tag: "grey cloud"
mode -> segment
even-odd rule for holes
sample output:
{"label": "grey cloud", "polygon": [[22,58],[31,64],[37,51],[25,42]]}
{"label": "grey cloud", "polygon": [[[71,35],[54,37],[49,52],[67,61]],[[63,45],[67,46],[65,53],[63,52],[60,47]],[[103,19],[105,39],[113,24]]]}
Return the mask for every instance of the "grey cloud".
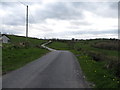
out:
{"label": "grey cloud", "polygon": [[8,9],[8,8],[16,6],[17,2],[2,2],[0,3],[1,7]]}
{"label": "grey cloud", "polygon": [[54,30],[47,27],[48,26],[42,26],[38,27],[34,26],[36,27],[32,26],[32,24],[30,24],[31,27],[40,31],[48,32],[52,32]]}
{"label": "grey cloud", "polygon": [[85,10],[89,11],[99,16],[110,18],[117,18],[117,14],[118,16],[117,11],[118,11],[117,8],[118,8],[117,4],[118,6],[117,2],[56,2],[58,3],[51,4],[46,6],[46,8],[42,10],[36,10],[35,15],[37,15],[36,17],[38,21],[43,22],[43,20],[47,18],[60,19],[69,20],[73,19],[75,20],[79,19],[83,20],[84,19],[83,12]]}
{"label": "grey cloud", "polygon": [[[45,37],[59,38],[60,37],[65,38],[66,37],[70,37],[71,35],[75,37],[77,35],[82,35],[83,36],[88,34],[96,36],[98,35],[102,35],[109,34],[107,35],[111,34],[114,35],[118,35],[118,30],[111,30],[105,31],[107,30],[103,31],[92,31],[88,30],[90,31],[86,30],[88,31],[84,30],[82,31],[68,31],[70,32],[66,31],[57,33],[58,32],[53,33],[55,32],[47,33],[46,32]],[[104,37],[104,36],[103,35],[103,37]],[[72,37],[71,36],[71,38],[72,38]],[[87,37],[86,36],[86,38],[87,38]]]}
{"label": "grey cloud", "polygon": [[13,34],[23,34],[25,32],[21,32],[21,30],[8,29],[4,28],[2,31],[2,33]]}
{"label": "grey cloud", "polygon": [[118,16],[120,19],[120,1],[118,4]]}
{"label": "grey cloud", "polygon": [[[85,16],[84,18],[83,12],[84,10],[89,11],[95,14],[107,18],[105,17],[117,18],[117,7],[118,7],[116,2],[103,3],[97,2],[98,3],[78,2],[58,2],[50,4],[49,4],[43,9],[36,8],[34,9],[36,10],[31,12],[33,16],[32,18],[30,15],[29,18],[29,22],[30,24],[35,23],[41,23],[46,24],[44,23],[47,18],[58,19],[63,19],[71,22],[71,27],[68,28],[77,28],[79,30],[78,25],[90,25],[90,23],[84,21],[82,22],[77,21],[78,19],[80,20],[84,20]],[[8,25],[14,26],[21,25],[25,25],[25,17],[26,7],[24,6],[19,3],[15,3],[11,2],[13,3],[2,3],[2,7],[1,5],[0,8],[4,9],[5,12],[7,12],[7,16],[3,17],[3,24]],[[66,32],[66,31],[59,33],[55,33],[53,32],[44,34],[47,36],[61,37],[73,35],[90,34],[94,35],[103,34],[117,34],[117,30],[101,31],[90,31],[82,30],[84,31],[77,31],[73,32],[73,31]],[[9,27],[8,29],[4,29],[3,32],[7,32],[16,34],[20,34],[24,32],[16,30],[9,30]],[[45,27],[40,27],[40,30],[47,32],[49,31],[47,27],[47,26]],[[29,6],[30,8],[34,3],[25,3],[30,5]],[[40,5],[43,3],[37,3]],[[74,21],[70,21],[71,20],[76,20]],[[33,20],[33,18],[34,17],[35,20]],[[51,29],[50,31],[52,31]]]}
{"label": "grey cloud", "polygon": [[[113,18],[117,18],[118,16],[118,3],[116,2],[109,2],[105,3],[102,3],[100,4],[98,10],[97,8],[95,13],[98,15],[100,15],[104,17],[106,17],[110,18],[108,17]],[[107,7],[108,7],[108,8],[107,9]],[[102,8],[103,8],[103,9],[102,10]],[[93,11],[94,11],[94,10],[93,9]]]}
{"label": "grey cloud", "polygon": [[[2,17],[0,16],[2,19],[2,23],[6,25],[10,25],[14,26],[19,25],[25,25],[26,21],[26,6],[23,5],[19,2],[3,2],[2,1],[1,6],[0,8],[6,10],[4,11],[8,14],[7,15]],[[33,16],[31,16],[31,12],[29,10],[29,17],[28,15],[29,19],[29,23],[32,23],[30,24],[35,23],[35,19],[34,21]],[[27,3],[23,2],[26,4],[31,5],[36,4],[34,3]]]}
{"label": "grey cloud", "polygon": [[110,30],[98,31],[85,30],[81,30],[83,31],[77,31],[73,32],[75,31],[69,32],[69,34],[74,35],[89,34],[95,35],[102,34],[118,34],[118,30]]}
{"label": "grey cloud", "polygon": [[71,25],[76,25],[74,26],[83,25],[90,25],[92,24],[86,21],[79,21],[75,20],[77,21],[70,21]]}
{"label": "grey cloud", "polygon": [[66,3],[60,2],[59,3],[55,3],[47,6],[46,9],[38,11],[40,10],[38,10],[37,9],[36,14],[39,19],[39,20],[43,20],[47,18],[62,19],[66,20],[73,19],[79,19],[85,17],[82,15],[82,11],[81,10],[77,10],[68,5],[70,3]]}
{"label": "grey cloud", "polygon": [[6,15],[2,17],[0,16],[2,19],[2,23],[6,25],[14,25],[12,26],[20,25],[24,25],[25,23],[25,7],[19,5],[21,4],[17,3],[10,3],[12,2],[8,3],[9,2],[5,3],[2,3],[2,5],[1,9],[5,11]]}
{"label": "grey cloud", "polygon": [[[104,17],[117,17],[117,3],[113,2],[110,3],[106,2],[108,3],[103,2],[105,3],[96,2],[98,3],[91,2],[93,3],[87,2],[55,2],[57,3],[48,4],[45,9],[40,10],[36,8],[36,9],[37,10],[32,12],[33,16],[32,17],[29,11],[30,16],[29,19],[29,23],[43,23],[45,19],[49,18],[56,19],[60,19],[69,20],[73,19],[75,20],[79,19],[83,20],[84,19],[83,12],[85,10],[87,10],[91,12],[95,13]],[[3,8],[6,12],[9,11],[13,12],[9,14],[9,12],[8,13],[8,14],[4,19],[3,17],[4,23],[4,24],[13,25],[24,25],[25,23],[25,16],[26,18],[25,13],[26,7],[21,4],[22,3],[17,2],[13,3],[13,2],[8,3],[7,1],[7,3],[3,2],[2,5],[2,10]],[[104,11],[104,9],[101,9],[107,6],[108,6],[110,10]],[[24,1],[24,3],[29,5],[30,6],[34,4],[37,4],[35,3],[25,3]],[[80,24],[84,24],[85,25],[90,24],[86,22],[87,23],[80,23]],[[40,5],[43,3],[38,2],[40,3],[36,3]],[[79,24],[79,23],[76,22],[76,24]]]}
{"label": "grey cloud", "polygon": [[16,16],[16,17],[13,15],[9,15],[9,17],[6,17],[6,21],[5,19],[1,20],[3,21],[3,24],[8,25],[16,26],[17,25],[25,25],[25,19],[20,17],[21,16]]}
{"label": "grey cloud", "polygon": [[75,20],[70,20],[70,24],[72,25],[66,28],[71,29],[78,29],[82,26],[85,26],[92,25],[92,24],[86,21],[82,20],[83,21]]}
{"label": "grey cloud", "polygon": [[118,3],[116,2],[112,3],[111,2],[110,7],[113,9],[118,9]]}
{"label": "grey cloud", "polygon": [[[108,3],[108,9],[105,9],[103,8],[103,11],[100,12],[99,11],[95,13],[100,14],[101,16],[103,16],[103,17],[111,17],[111,18],[117,18],[118,17],[118,3],[117,2],[110,2]],[[105,5],[107,5],[107,3]],[[104,5],[104,4],[103,4]],[[102,6],[101,7],[102,7]],[[104,6],[103,7],[104,7]]]}
{"label": "grey cloud", "polygon": [[84,10],[86,10],[92,12],[97,15],[104,17],[108,17],[109,19],[109,17],[113,18],[117,18],[118,12],[117,14],[118,10],[118,3],[116,2],[83,2],[79,3],[75,2],[70,4],[78,8],[80,8]]}

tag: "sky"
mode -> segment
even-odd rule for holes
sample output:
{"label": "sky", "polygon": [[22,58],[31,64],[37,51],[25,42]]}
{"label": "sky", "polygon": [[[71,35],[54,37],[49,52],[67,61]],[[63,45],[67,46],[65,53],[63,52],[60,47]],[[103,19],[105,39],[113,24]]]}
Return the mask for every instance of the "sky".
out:
{"label": "sky", "polygon": [[48,1],[44,0],[36,1],[37,0],[30,2],[26,1],[22,0],[24,1],[20,1],[8,2],[8,1],[0,3],[0,19],[2,19],[2,21],[0,25],[1,27],[2,33],[9,34],[13,34],[23,36],[27,35],[26,34],[26,26],[25,28],[26,22],[26,6],[24,5],[28,5],[29,9],[28,14],[29,12],[29,23],[28,36],[30,37],[43,38],[52,39],[50,38],[69,39],[73,38],[78,39],[85,39],[104,38],[118,38],[118,2],[116,1],[112,2],[106,1],[101,0],[101,2],[98,0],[94,0],[94,2],[88,1],[84,2],[80,0],[81,1],[76,1],[74,2],[73,0],[67,1],[60,1],[52,0]]}

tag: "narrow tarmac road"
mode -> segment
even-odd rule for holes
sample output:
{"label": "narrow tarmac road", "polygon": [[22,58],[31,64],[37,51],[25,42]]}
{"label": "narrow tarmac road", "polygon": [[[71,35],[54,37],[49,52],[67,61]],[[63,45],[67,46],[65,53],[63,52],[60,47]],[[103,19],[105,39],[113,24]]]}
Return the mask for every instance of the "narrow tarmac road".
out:
{"label": "narrow tarmac road", "polygon": [[88,88],[88,85],[86,81],[84,80],[82,72],[78,62],[77,61],[76,57],[70,52],[68,51],[63,51],[53,50],[53,51],[38,59],[30,63],[19,69],[7,74],[2,77],[3,84],[2,85],[3,88]]}

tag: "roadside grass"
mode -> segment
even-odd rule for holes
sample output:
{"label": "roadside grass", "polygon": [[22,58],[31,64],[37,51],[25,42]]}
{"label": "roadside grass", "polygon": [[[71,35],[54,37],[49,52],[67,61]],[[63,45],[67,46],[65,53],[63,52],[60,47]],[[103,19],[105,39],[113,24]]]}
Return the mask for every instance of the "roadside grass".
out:
{"label": "roadside grass", "polygon": [[[111,41],[109,40],[94,40],[90,41],[82,40],[84,41],[73,42],[72,44],[74,43],[74,45],[71,45],[71,44],[66,41],[67,42],[63,42],[57,41],[52,43],[47,46],[49,46],[53,48],[56,48],[60,50],[63,49],[61,50],[68,50],[74,53],[77,57],[81,67],[85,75],[87,80],[92,83],[94,84],[91,84],[91,87],[98,88],[120,88],[120,78],[116,76],[115,72],[117,72],[114,70],[118,70],[119,73],[119,70],[117,69],[114,69],[114,67],[116,68],[117,66],[116,67],[117,63],[115,59],[114,61],[114,57],[118,58],[118,50],[111,50],[99,48],[92,47],[92,43],[93,44],[97,42],[99,43],[100,42]],[[97,58],[98,57],[103,59],[99,61],[94,60],[94,59],[90,54],[89,56],[89,52],[94,52],[93,55],[94,56],[98,53],[100,53],[100,57],[98,54]],[[106,65],[113,64],[115,63],[115,65],[111,68],[106,68]],[[109,58],[113,58],[113,61],[110,61]],[[109,57],[108,59],[104,58],[104,56]],[[58,46],[60,45],[65,45],[65,46]],[[66,48],[64,49],[63,47],[64,47]],[[59,45],[55,45],[58,44],[59,44]],[[120,69],[119,66],[118,68]],[[70,47],[71,46],[73,47]]]}
{"label": "roadside grass", "polygon": [[83,71],[86,77],[87,81],[90,81],[92,83],[91,86],[91,87],[98,88],[120,88],[120,79],[116,78],[114,74],[111,70],[106,70],[108,69],[104,68],[104,64],[105,66],[106,62],[98,62],[94,60],[89,56],[85,55],[81,52],[78,52],[74,50],[71,50],[71,52],[72,52],[76,55],[80,55],[76,57],[78,58],[78,60]]}
{"label": "roadside grass", "polygon": [[41,47],[41,44],[47,42],[46,40],[41,40],[33,38],[27,38],[27,44],[25,45],[19,43],[26,43],[26,38],[21,36],[7,35],[10,39],[10,43],[4,44],[2,46],[2,74],[5,74],[9,72],[17,69],[32,61],[36,60],[37,58],[41,58],[40,57],[48,52],[49,52],[49,51]]}
{"label": "roadside grass", "polygon": [[3,74],[7,73],[8,72],[19,68],[32,61],[40,57],[49,51],[46,50],[41,48],[31,48],[25,49],[27,48],[23,48],[21,49],[11,49],[13,50],[9,49],[3,49],[3,54],[2,61],[3,59],[2,66],[2,70]]}
{"label": "roadside grass", "polygon": [[108,50],[99,48],[95,48],[91,46],[91,44],[79,42],[77,43],[75,43],[75,48],[78,49],[80,48],[85,50],[88,51],[94,51],[103,53],[105,55],[113,56],[117,56],[118,58],[118,50]]}

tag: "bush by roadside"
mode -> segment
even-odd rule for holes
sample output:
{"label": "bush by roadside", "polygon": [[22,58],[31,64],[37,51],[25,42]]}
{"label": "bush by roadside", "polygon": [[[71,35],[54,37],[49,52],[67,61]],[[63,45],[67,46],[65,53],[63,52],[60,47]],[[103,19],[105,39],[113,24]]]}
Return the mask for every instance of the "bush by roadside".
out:
{"label": "bush by roadside", "polygon": [[92,44],[92,47],[104,49],[113,50],[118,50],[119,46],[119,43],[120,41],[116,40],[112,41],[108,41],[104,42],[99,42]]}

